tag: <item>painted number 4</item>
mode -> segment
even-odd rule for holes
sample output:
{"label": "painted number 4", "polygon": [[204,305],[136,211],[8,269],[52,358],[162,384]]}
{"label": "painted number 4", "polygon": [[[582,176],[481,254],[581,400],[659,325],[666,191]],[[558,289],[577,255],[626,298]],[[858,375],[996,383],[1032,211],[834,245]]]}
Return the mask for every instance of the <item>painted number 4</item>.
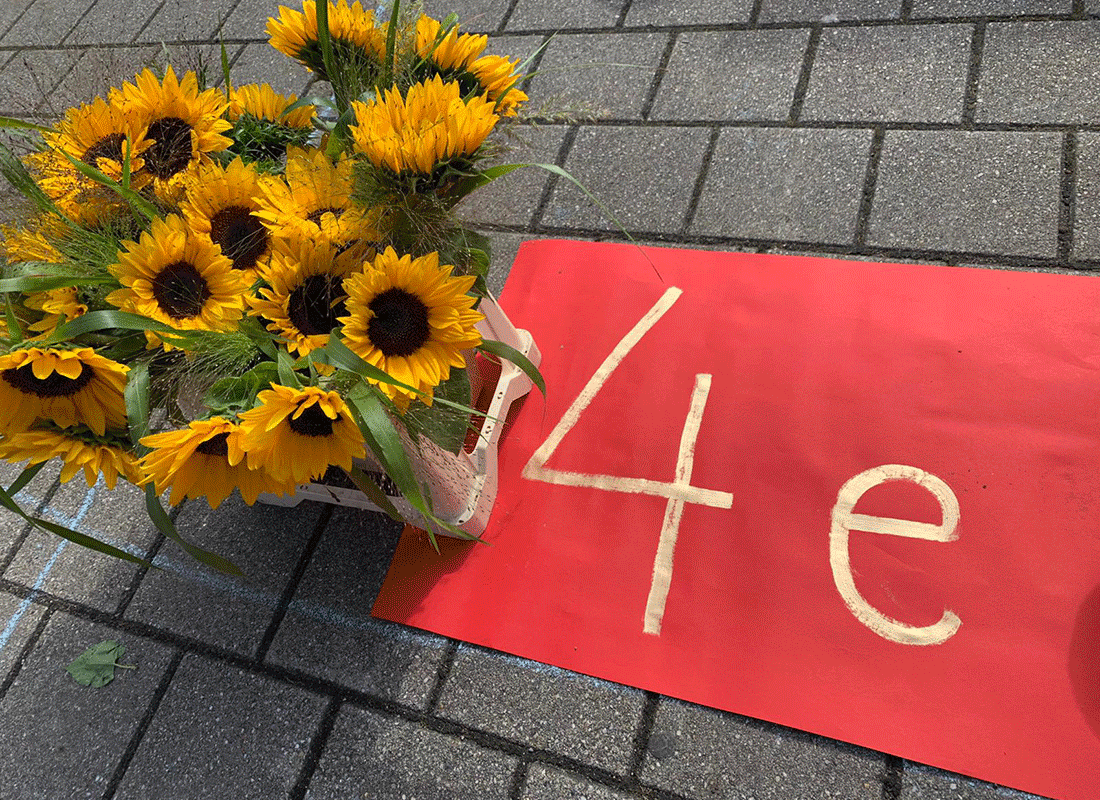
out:
{"label": "painted number 4", "polygon": [[[954,540],[959,517],[958,501],[944,481],[918,468],[902,465],[886,465],[862,472],[844,484],[831,514],[830,563],[836,587],[848,607],[859,621],[884,638],[900,644],[917,645],[941,644],[956,633],[962,621],[948,609],[934,625],[911,626],[882,614],[865,600],[856,588],[848,557],[848,535],[851,530],[944,542]],[[671,287],[613,349],[524,468],[523,477],[559,485],[596,488],[607,491],[647,494],[667,499],[644,617],[643,632],[659,636],[671,582],[676,542],[685,502],[729,510],[734,496],[729,493],[691,486],[695,446],[711,384],[711,374],[696,374],[689,411],[682,430],[674,477],[670,483],[630,477],[582,473],[546,468],[547,461],[628,353],[674,304],[683,291]],[[905,480],[929,490],[940,504],[943,520],[939,525],[867,516],[853,512],[856,503],[867,490],[881,483]]]}
{"label": "painted number 4", "polygon": [[659,635],[671,581],[676,540],[685,502],[727,509],[732,507],[733,494],[691,486],[691,479],[695,447],[711,383],[711,375],[697,373],[688,414],[683,426],[673,482],[662,482],[639,478],[571,472],[547,468],[546,464],[564,437],[578,421],[581,415],[628,353],[672,306],[683,292],[679,289],[670,287],[650,310],[618,344],[593,375],[550,434],[524,467],[523,477],[561,485],[596,488],[609,491],[646,494],[667,499],[644,619],[644,633]]}

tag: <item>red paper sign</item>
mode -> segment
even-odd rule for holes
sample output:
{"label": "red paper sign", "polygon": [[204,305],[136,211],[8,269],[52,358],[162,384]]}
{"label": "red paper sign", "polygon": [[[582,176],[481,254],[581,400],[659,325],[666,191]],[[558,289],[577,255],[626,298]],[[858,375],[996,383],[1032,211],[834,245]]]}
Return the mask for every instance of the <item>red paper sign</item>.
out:
{"label": "red paper sign", "polygon": [[450,542],[438,557],[419,536],[404,536],[374,613],[382,617],[629,685],[795,727],[1062,800],[1097,800],[1100,788],[1100,280],[1089,277],[540,241],[523,246],[501,302],[516,325],[530,330],[541,349],[549,396],[529,396],[501,450],[501,488],[484,546]]}

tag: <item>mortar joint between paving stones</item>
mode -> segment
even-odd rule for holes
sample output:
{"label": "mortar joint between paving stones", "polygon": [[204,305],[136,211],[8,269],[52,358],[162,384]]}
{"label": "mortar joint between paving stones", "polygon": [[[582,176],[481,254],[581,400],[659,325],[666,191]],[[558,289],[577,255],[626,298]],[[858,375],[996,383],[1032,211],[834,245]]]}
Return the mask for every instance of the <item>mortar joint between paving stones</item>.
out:
{"label": "mortar joint between paving stones", "polygon": [[753,26],[758,25],[761,12],[762,12],[763,0],[754,0],[750,13],[749,20],[749,24]]}
{"label": "mortar joint between paving stones", "polygon": [[288,795],[288,800],[304,800],[313,776],[319,764],[321,757],[334,728],[336,719],[344,702],[339,696],[334,696],[330,700],[312,737],[304,760],[294,785]]}
{"label": "mortar joint between paving stones", "polygon": [[535,77],[540,67],[553,35],[546,35],[543,39],[539,47],[535,52],[527,69],[527,74],[519,88],[526,93],[530,93],[531,89],[531,84]]}
{"label": "mortar joint between paving stones", "polygon": [[[542,219],[548,206],[552,195],[559,181],[559,175],[551,173],[528,224],[526,230],[532,232],[540,228]],[[563,168],[569,152],[578,133],[580,125],[576,124],[570,124],[559,147],[554,163]]]}
{"label": "mortar joint between paving stones", "polygon": [[309,540],[306,544],[274,610],[267,628],[257,647],[255,657],[257,662],[264,661],[286,614],[301,581],[320,542],[326,527],[336,506],[326,503],[323,508]]}
{"label": "mortar joint between paving stones", "polygon": [[[132,577],[129,584],[123,593],[113,615],[120,619],[124,616],[129,606],[137,592],[145,576],[152,567],[154,561],[167,539],[164,535],[158,532],[146,552],[144,558],[149,566],[139,566]],[[182,503],[169,511],[169,520],[174,524],[181,513],[186,503]]]}
{"label": "mortar joint between paving stones", "polygon": [[671,57],[678,40],[678,33],[672,32],[669,36],[655,70],[654,75],[644,99],[640,115],[643,121],[648,121],[662,82],[667,72]]}
{"label": "mortar joint between paving stones", "polygon": [[426,706],[428,714],[436,713],[447,681],[453,667],[459,644],[458,640],[448,640],[445,651],[438,668],[435,682],[430,693]]}
{"label": "mortar joint between paving stones", "polygon": [[975,123],[982,61],[984,49],[987,21],[982,20],[975,23],[972,35],[971,49],[968,67],[968,73],[965,86],[963,110],[961,117],[962,124],[968,128],[973,128]]}
{"label": "mortar joint between paving stones", "polygon": [[681,225],[679,233],[682,236],[687,234],[694,220],[717,145],[720,132],[719,126],[713,126],[704,152],[703,159],[695,181],[691,197]]}
{"label": "mortar joint between paving stones", "polygon": [[630,765],[627,774],[633,780],[639,780],[639,776],[644,763],[656,717],[659,700],[659,696],[656,692],[646,691],[644,704],[638,726],[635,732]]}
{"label": "mortar joint between paving stones", "polygon": [[900,800],[902,792],[903,784],[904,761],[899,757],[887,754],[885,758],[885,767],[882,782],[882,800]]}
{"label": "mortar joint between paving stones", "polygon": [[495,32],[498,34],[504,34],[507,25],[514,14],[520,0],[512,0],[501,19]]}
{"label": "mortar joint between paving stones", "polygon": [[633,4],[633,0],[625,0],[622,5],[614,27],[619,28],[623,27],[628,14]]}
{"label": "mortar joint between paving stones", "polygon": [[0,676],[0,702],[4,698],[8,690],[17,678],[25,662],[37,644],[45,628],[54,613],[47,607],[14,661],[6,676]]}
{"label": "mortar joint between paving stones", "polygon": [[[20,530],[9,549],[0,560],[0,576],[6,571],[13,561],[19,549],[29,536],[34,527],[34,523],[27,521]],[[36,504],[32,513],[36,517],[40,517],[60,487],[60,481],[54,480],[40,501]]]}
{"label": "mortar joint between paving stones", "polygon": [[912,16],[913,6],[913,0],[901,0],[901,4],[899,12],[899,17],[902,22],[908,22]]}
{"label": "mortar joint between paving stones", "polygon": [[801,114],[809,84],[815,58],[822,31],[822,25],[818,24],[811,28],[800,72],[788,116],[788,124],[792,125],[798,122]]}
{"label": "mortar joint between paving stones", "polygon": [[528,776],[530,763],[522,758],[517,763],[510,780],[508,792],[507,796],[509,800],[522,800],[522,795]]}
{"label": "mortar joint between paving stones", "polygon": [[1072,252],[1076,209],[1077,142],[1077,133],[1073,130],[1068,130],[1064,135],[1061,163],[1061,174],[1058,243],[1058,257],[1064,260],[1069,260]]}
{"label": "mortar joint between paving stones", "polygon": [[[872,130],[880,126],[890,131],[1003,132],[1036,133],[1100,132],[1100,124],[1032,123],[1013,123],[987,122],[964,126],[956,122],[917,122],[870,120],[803,120],[793,123],[788,120],[762,119],[730,120],[642,120],[634,118],[616,118],[604,117],[578,123],[587,128],[609,127],[614,128],[782,128],[797,130]],[[563,126],[576,123],[565,123],[553,117],[533,117],[521,123],[545,126]]]}
{"label": "mortar joint between paving stones", "polygon": [[855,242],[858,247],[866,244],[877,184],[879,168],[885,137],[885,126],[877,126],[874,130],[871,142],[864,181],[857,216],[855,232]]}
{"label": "mortar joint between paving stones", "polygon": [[112,800],[118,789],[158,709],[185,654],[182,649],[178,649],[173,655],[152,696],[143,715],[136,728],[100,800]]}

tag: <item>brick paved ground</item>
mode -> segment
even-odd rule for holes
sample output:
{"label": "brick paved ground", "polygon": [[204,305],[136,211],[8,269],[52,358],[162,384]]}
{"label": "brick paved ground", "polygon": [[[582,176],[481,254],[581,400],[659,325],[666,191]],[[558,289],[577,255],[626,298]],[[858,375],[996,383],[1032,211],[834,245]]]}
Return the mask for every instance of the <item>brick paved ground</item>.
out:
{"label": "brick paved ground", "polygon": [[[492,800],[774,798],[980,800],[1026,796],[847,745],[579,676],[371,619],[369,609],[397,535],[392,525],[372,515],[306,503],[290,511],[228,503],[215,515],[196,503],[183,508],[176,521],[191,538],[232,558],[250,575],[243,583],[205,572],[153,533],[136,494],[56,486],[42,475],[22,492],[23,502],[164,566],[145,572],[23,529],[11,515],[0,522],[0,798],[395,798]],[[544,47],[528,89],[535,107],[572,111],[525,130],[519,157],[562,164],[586,184],[641,242],[1018,268],[1088,269],[1100,266],[1100,24],[1095,0],[460,0],[427,8],[438,16],[456,9],[501,52],[528,53]],[[8,0],[0,5],[0,114],[44,119],[168,53],[177,63],[217,62],[219,32],[239,80],[266,79],[282,90],[306,90],[309,76],[266,45],[262,30],[274,0]],[[520,241],[531,237],[619,238],[614,226],[571,186],[530,170],[503,180],[464,210],[495,238],[498,289]],[[98,693],[78,688],[61,669],[85,647],[108,636],[122,640],[136,669]]]}

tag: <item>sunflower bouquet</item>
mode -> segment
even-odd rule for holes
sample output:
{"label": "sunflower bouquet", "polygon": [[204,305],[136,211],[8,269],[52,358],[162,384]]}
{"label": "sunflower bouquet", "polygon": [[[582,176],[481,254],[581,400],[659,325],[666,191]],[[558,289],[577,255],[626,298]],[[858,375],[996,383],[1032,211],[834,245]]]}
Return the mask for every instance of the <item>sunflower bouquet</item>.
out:
{"label": "sunflower bouquet", "polygon": [[331,95],[299,100],[262,85],[234,85],[223,51],[223,87],[207,87],[198,73],[145,69],[130,82],[65,113],[52,129],[4,118],[0,123],[27,141],[29,153],[0,148],[0,172],[33,203],[34,214],[0,230],[5,310],[0,322],[0,457],[28,465],[12,485],[0,491],[0,503],[34,523],[79,543],[132,561],[135,557],[86,535],[24,513],[13,497],[48,461],[60,460],[62,482],[81,473],[90,486],[101,480],[112,490],[120,479],[145,488],[147,508],[158,528],[198,558],[224,570],[233,565],[182,540],[160,502],[204,497],[213,509],[236,489],[249,505],[264,497],[291,498],[312,481],[343,482],[382,510],[436,532],[477,537],[444,512],[418,465],[471,451],[502,414],[501,405],[478,404],[478,383],[511,371],[542,388],[534,345],[511,328],[487,292],[488,241],[457,222],[451,210],[460,199],[520,164],[485,169],[484,160],[501,149],[494,134],[515,118],[527,97],[517,86],[524,76],[516,61],[484,53],[487,37],[460,33],[454,16],[441,21],[394,7],[384,21],[355,3],[304,1],[300,10],[283,7],[266,25],[272,46],[306,66],[331,87]]}

